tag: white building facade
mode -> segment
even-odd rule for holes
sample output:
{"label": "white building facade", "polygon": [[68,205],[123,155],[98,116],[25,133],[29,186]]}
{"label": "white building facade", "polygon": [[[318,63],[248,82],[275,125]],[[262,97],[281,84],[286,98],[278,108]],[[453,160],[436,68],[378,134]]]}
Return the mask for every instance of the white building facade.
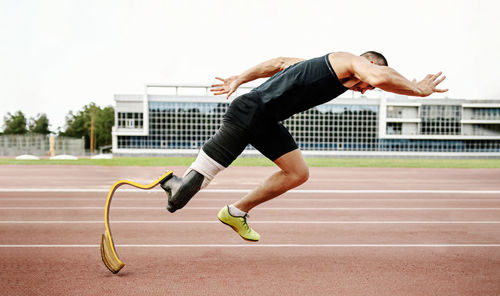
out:
{"label": "white building facade", "polygon": [[[380,92],[377,98],[353,97],[341,97],[296,115],[283,122],[295,139],[305,155],[321,156],[402,157],[500,157],[500,100],[437,99],[405,97],[385,97],[392,94]],[[214,97],[209,91],[209,87],[200,85],[147,85],[144,94],[132,95],[115,95],[115,124],[113,130],[113,153],[120,155],[195,155],[205,142],[216,132],[222,121],[222,117],[231,102],[222,97]],[[250,145],[243,154],[259,154]],[[241,93],[248,92],[251,88],[243,88]]]}

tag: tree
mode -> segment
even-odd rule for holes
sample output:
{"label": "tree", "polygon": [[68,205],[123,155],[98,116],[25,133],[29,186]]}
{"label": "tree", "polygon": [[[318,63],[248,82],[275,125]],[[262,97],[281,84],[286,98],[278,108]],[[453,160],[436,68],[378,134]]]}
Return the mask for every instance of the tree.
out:
{"label": "tree", "polygon": [[5,128],[4,130],[4,134],[26,134],[27,131],[26,126],[26,118],[22,111],[17,111],[16,113],[12,114],[9,112],[4,118],[4,124]]}
{"label": "tree", "polygon": [[[75,137],[79,138],[84,137],[85,139],[85,144],[86,148],[91,148],[90,143],[96,141],[95,147],[98,147],[111,144],[111,130],[114,123],[114,107],[109,106],[102,109],[93,102],[84,106],[83,109],[74,113],[71,110],[66,117],[66,123],[65,130],[59,134],[62,136]],[[92,118],[94,118],[94,140],[91,141]]]}
{"label": "tree", "polygon": [[95,123],[96,135],[97,145],[102,146],[111,145],[112,141],[112,136],[111,132],[114,124],[114,107],[108,106],[96,113]]}
{"label": "tree", "polygon": [[46,115],[46,114],[41,113],[43,114],[38,114],[36,118],[30,118],[28,126],[29,126],[29,131],[32,133],[42,134],[46,135],[52,133],[49,129],[49,121]]}

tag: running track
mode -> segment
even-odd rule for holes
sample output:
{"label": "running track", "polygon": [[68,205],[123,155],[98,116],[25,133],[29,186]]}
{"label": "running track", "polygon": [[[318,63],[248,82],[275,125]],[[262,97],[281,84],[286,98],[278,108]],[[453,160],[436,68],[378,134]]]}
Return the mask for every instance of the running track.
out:
{"label": "running track", "polygon": [[[263,235],[259,243],[244,242],[231,229],[215,220],[219,208],[238,199],[276,169],[231,167],[219,175],[206,191],[200,192],[186,208],[174,214],[166,213],[164,192],[158,191],[135,191],[123,186],[115,195],[111,210],[111,225],[119,256],[126,265],[118,275],[111,274],[101,262],[98,244],[104,229],[103,217],[107,191],[114,182],[120,179],[128,179],[143,183],[149,183],[164,172],[163,168],[72,166],[4,166],[0,167],[0,295],[500,295],[500,169],[412,169],[312,168],[310,181],[297,189],[254,209],[248,223]],[[173,167],[174,172],[183,172],[185,168]]]}

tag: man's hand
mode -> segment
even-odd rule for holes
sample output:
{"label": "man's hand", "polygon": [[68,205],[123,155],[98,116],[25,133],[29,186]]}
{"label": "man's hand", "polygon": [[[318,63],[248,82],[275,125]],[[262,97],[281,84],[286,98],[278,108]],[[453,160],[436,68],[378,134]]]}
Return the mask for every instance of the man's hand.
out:
{"label": "man's hand", "polygon": [[214,77],[218,80],[222,81],[224,83],[220,84],[213,84],[211,85],[212,89],[209,90],[214,93],[214,95],[220,95],[227,94],[226,98],[227,100],[230,96],[230,95],[234,93],[241,83],[238,82],[238,76],[232,76],[230,77],[225,79],[218,77]]}
{"label": "man's hand", "polygon": [[435,92],[439,93],[443,93],[448,91],[448,89],[440,89],[436,88],[441,82],[445,80],[446,76],[442,76],[439,80],[438,78],[441,76],[442,72],[433,75],[432,74],[428,74],[423,80],[417,83],[415,79],[412,81],[417,87],[421,92],[421,96],[424,97],[428,96]]}

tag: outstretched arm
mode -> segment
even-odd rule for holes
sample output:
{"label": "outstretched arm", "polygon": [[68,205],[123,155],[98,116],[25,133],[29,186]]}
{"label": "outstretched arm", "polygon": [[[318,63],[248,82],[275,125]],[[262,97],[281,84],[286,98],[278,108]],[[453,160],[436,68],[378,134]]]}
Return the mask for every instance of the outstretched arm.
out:
{"label": "outstretched arm", "polygon": [[363,57],[355,57],[352,61],[352,70],[353,74],[356,78],[373,86],[393,93],[405,95],[426,97],[435,92],[442,93],[448,91],[448,89],[438,89],[437,87],[447,76],[441,76],[442,72],[434,74],[429,74],[422,80],[418,82],[416,80],[410,81],[393,69],[389,67],[375,65],[371,63]]}
{"label": "outstretched arm", "polygon": [[257,65],[245,71],[241,74],[224,79],[219,77],[215,77],[224,83],[218,84],[213,84],[211,91],[214,92],[214,95],[218,95],[227,94],[227,98],[241,85],[247,82],[252,81],[256,79],[270,77],[278,72],[283,70],[290,66],[303,60],[304,59],[296,58],[279,57],[264,62]]}

